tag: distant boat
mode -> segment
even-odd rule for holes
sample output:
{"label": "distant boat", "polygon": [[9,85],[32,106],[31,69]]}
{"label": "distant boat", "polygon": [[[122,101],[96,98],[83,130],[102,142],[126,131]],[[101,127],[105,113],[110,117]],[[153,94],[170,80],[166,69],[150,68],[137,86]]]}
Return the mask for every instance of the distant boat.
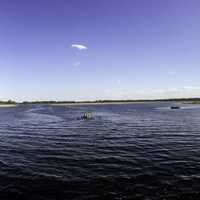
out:
{"label": "distant boat", "polygon": [[85,115],[81,115],[83,116],[76,118],[78,119],[81,120],[79,119],[84,119],[89,120],[87,119],[92,119],[92,114],[90,112],[86,112],[86,113],[83,114]]}
{"label": "distant boat", "polygon": [[180,106],[172,106],[169,108],[174,109],[180,109]]}

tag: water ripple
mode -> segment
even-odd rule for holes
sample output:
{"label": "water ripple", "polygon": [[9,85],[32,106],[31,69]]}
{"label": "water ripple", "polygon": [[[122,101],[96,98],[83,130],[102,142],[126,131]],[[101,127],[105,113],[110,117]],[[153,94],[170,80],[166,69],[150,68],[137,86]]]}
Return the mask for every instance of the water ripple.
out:
{"label": "water ripple", "polygon": [[[199,199],[200,183],[200,149],[199,145],[200,137],[200,107],[190,106],[185,105],[184,109],[176,111],[170,109],[170,103],[143,103],[145,104],[82,106],[70,107],[39,105],[31,105],[0,109],[0,174],[1,178],[0,189],[0,199],[29,199],[27,195],[33,194],[33,199],[56,199],[56,195],[60,195],[60,199],[190,199]],[[93,113],[94,120],[76,120],[85,110]]]}

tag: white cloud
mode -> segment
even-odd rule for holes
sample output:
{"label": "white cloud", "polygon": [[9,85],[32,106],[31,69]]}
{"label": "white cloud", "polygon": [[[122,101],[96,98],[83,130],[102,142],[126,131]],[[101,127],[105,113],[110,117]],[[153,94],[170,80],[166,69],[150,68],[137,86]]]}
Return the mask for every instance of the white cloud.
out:
{"label": "white cloud", "polygon": [[87,50],[89,48],[87,46],[80,44],[72,44],[71,47],[74,48],[78,49],[79,50]]}
{"label": "white cloud", "polygon": [[160,98],[190,98],[199,97],[200,95],[200,87],[187,86],[185,87],[175,88],[165,89],[161,90],[156,92],[157,91],[154,91],[155,97]]}
{"label": "white cloud", "polygon": [[161,99],[180,98],[191,98],[200,97],[200,87],[196,86],[187,86],[185,87],[174,88],[156,89],[147,89],[133,90],[135,89],[129,90],[120,90],[120,88],[107,90],[104,91],[105,96],[109,99]]}
{"label": "white cloud", "polygon": [[188,90],[200,90],[200,87],[196,86],[186,86],[184,87],[183,88],[183,89]]}

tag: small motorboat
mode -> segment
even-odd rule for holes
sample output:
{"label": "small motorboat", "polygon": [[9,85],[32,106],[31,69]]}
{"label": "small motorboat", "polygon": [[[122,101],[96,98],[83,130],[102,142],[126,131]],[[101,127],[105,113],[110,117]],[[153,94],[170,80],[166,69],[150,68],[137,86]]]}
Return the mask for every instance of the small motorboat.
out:
{"label": "small motorboat", "polygon": [[84,119],[85,120],[92,119],[92,114],[90,112],[86,112],[80,117],[76,119],[80,119],[78,120]]}
{"label": "small motorboat", "polygon": [[174,109],[180,109],[180,106],[172,106],[169,108]]}

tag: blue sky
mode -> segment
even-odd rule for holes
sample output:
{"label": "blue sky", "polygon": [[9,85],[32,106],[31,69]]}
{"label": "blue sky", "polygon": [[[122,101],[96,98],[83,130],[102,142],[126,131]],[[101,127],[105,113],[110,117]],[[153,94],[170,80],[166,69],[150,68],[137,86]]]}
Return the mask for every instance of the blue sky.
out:
{"label": "blue sky", "polygon": [[200,22],[200,0],[194,0],[117,0],[36,0],[32,1],[22,0],[0,0],[0,7],[0,99],[31,100],[83,100],[106,99],[132,99],[155,98],[194,97],[200,96],[200,81],[199,77],[200,71]]}

